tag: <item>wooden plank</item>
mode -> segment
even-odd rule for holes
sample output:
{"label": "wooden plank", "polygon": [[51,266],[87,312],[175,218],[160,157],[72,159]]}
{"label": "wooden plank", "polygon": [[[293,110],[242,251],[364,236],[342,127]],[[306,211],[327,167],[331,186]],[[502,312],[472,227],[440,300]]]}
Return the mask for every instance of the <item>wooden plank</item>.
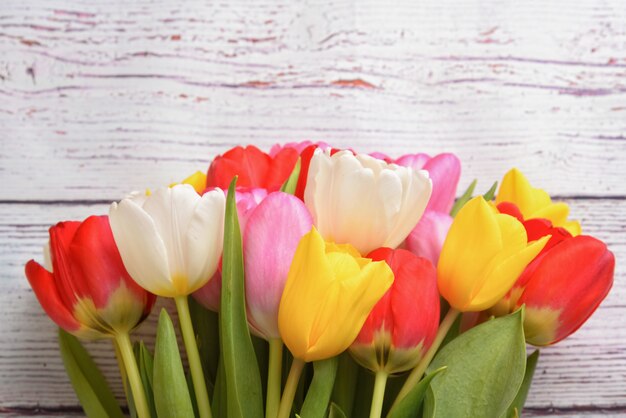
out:
{"label": "wooden plank", "polygon": [[147,2],[51,0],[40,6],[35,1],[5,0],[0,15],[0,76],[0,166],[2,181],[0,200],[115,199],[132,190],[171,182],[196,169],[205,169],[211,157],[237,143],[252,143],[266,147],[275,142],[311,138],[365,151],[384,150],[395,155],[413,151],[455,151],[464,161],[464,187],[474,174],[483,176],[486,185],[514,165],[532,173],[551,193],[566,196],[626,196],[626,165],[620,163],[626,152],[626,31],[622,30],[626,9],[619,0],[570,2],[531,0],[516,4],[473,0],[422,2],[406,0],[353,2],[341,0],[322,2],[263,1],[218,3],[193,0],[182,6],[162,0]]}
{"label": "wooden plank", "polygon": [[[40,249],[46,239],[46,226],[61,219],[80,219],[92,213],[106,213],[107,205],[80,205],[2,204],[0,208],[0,269],[3,273],[0,301],[4,315],[0,325],[0,391],[0,412],[12,413],[17,410],[39,408],[46,410],[62,411],[66,408],[76,408],[76,399],[68,382],[57,349],[55,327],[42,311],[23,276],[23,264],[28,258],[40,258]],[[543,350],[535,380],[528,402],[532,416],[562,415],[567,416],[590,416],[603,413],[617,415],[626,411],[626,329],[621,325],[626,314],[626,269],[618,261],[614,288],[599,310],[579,332],[558,345]],[[626,258],[626,200],[570,200],[573,216],[581,218],[586,232],[606,241],[618,260]],[[108,341],[87,344],[90,350],[114,387],[116,394],[122,396],[117,366]],[[156,317],[154,313],[137,334],[151,343]]]}

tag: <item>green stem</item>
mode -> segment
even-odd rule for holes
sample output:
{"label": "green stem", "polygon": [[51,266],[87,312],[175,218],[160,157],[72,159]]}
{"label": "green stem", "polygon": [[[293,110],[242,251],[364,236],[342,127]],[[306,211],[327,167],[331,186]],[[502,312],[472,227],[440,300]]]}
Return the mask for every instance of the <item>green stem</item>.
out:
{"label": "green stem", "polygon": [[287,380],[280,404],[278,415],[278,418],[289,418],[294,398],[298,385],[298,383],[304,367],[306,363],[298,358],[294,358],[291,367]]}
{"label": "green stem", "polygon": [[146,398],[143,385],[136,362],[131,343],[128,333],[120,333],[116,335],[115,340],[118,347],[121,358],[124,365],[130,386],[136,411],[139,418],[150,418],[150,412]]}
{"label": "green stem", "polygon": [[277,418],[280,401],[281,389],[282,363],[283,341],[279,338],[269,340],[269,358],[267,390],[266,409],[266,418]]}
{"label": "green stem", "polygon": [[191,319],[187,296],[178,296],[174,298],[177,307],[182,334],[183,339],[186,351],[192,379],[200,418],[212,418],[212,416],[207,389],[202,366]]}
{"label": "green stem", "polygon": [[380,418],[382,411],[386,384],[388,376],[388,373],[384,371],[378,371],[376,374],[375,382],[370,412],[370,418]]}
{"label": "green stem", "polygon": [[415,368],[411,372],[396,398],[391,409],[393,409],[413,388],[421,379],[428,366],[431,362],[448,332],[455,321],[460,312],[457,310],[451,307],[444,318],[440,325],[434,341],[425,355]]}
{"label": "green stem", "polygon": [[123,359],[121,355],[120,349],[115,339],[111,339],[112,343],[114,347],[115,354],[119,369],[125,395],[127,399],[130,399],[129,395],[129,391],[127,379],[127,375]]}

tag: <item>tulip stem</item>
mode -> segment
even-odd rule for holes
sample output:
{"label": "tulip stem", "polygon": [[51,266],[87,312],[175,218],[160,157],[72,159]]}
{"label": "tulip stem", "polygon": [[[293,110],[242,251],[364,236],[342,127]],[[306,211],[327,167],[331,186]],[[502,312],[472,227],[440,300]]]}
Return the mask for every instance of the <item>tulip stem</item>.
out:
{"label": "tulip stem", "polygon": [[387,384],[388,373],[385,371],[378,371],[376,374],[374,387],[372,400],[370,412],[370,418],[380,418],[382,411],[385,392],[386,382]]}
{"label": "tulip stem", "polygon": [[197,405],[200,418],[212,418],[212,416],[207,389],[202,366],[196,340],[196,336],[192,325],[187,296],[178,296],[174,298],[177,308],[183,338],[194,388]]}
{"label": "tulip stem", "polygon": [[269,339],[269,356],[268,377],[267,388],[266,411],[266,418],[277,418],[280,403],[281,387],[282,363],[283,341],[279,338]]}
{"label": "tulip stem", "polygon": [[298,383],[304,367],[306,363],[304,361],[294,357],[287,380],[280,404],[278,415],[278,418],[289,418]]}
{"label": "tulip stem", "polygon": [[431,362],[448,332],[454,323],[460,312],[457,310],[451,307],[444,318],[439,327],[435,338],[431,346],[419,363],[411,372],[397,396],[392,406],[391,410],[406,396],[421,379],[428,366]]}
{"label": "tulip stem", "polygon": [[136,411],[139,418],[150,418],[150,412],[144,390],[143,383],[140,376],[129,335],[126,333],[120,333],[115,336],[115,341],[122,359],[126,372],[130,386],[133,400]]}

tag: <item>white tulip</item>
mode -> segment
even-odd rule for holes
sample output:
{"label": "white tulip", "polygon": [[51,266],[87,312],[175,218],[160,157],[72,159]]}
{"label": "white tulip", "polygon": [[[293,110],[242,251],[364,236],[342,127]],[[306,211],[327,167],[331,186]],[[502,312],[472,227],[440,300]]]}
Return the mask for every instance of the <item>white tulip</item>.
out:
{"label": "white tulip", "polygon": [[304,201],[314,218],[315,225],[326,241],[351,244],[364,255],[375,249],[383,246],[393,248],[401,244],[418,222],[424,211],[431,194],[432,184],[427,171],[417,170],[388,163],[366,155],[355,155],[349,151],[338,152],[331,156],[329,152],[316,151],[310,164],[304,196]]}
{"label": "white tulip", "polygon": [[142,287],[158,296],[173,297],[187,295],[206,284],[216,271],[223,247],[223,233],[225,206],[225,196],[221,190],[210,191],[201,196],[189,184],[160,189],[144,199],[125,198],[119,204],[113,203],[110,208],[109,215],[114,238],[125,266],[131,277]]}

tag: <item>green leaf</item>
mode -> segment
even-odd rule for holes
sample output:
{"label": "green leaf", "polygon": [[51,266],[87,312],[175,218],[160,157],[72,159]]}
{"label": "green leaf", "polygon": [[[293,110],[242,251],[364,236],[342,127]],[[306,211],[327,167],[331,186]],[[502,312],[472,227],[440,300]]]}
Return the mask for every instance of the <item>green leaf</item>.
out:
{"label": "green leaf", "polygon": [[92,418],[123,418],[124,416],[113,394],[109,388],[102,374],[95,363],[76,337],[59,328],[59,343],[61,355],[69,378],[84,411],[87,417]]}
{"label": "green leaf", "polygon": [[477,183],[477,180],[474,180],[468,187],[461,197],[456,200],[451,210],[450,215],[451,217],[455,217],[458,212],[471,198]]}
{"label": "green leaf", "polygon": [[436,412],[436,404],[435,397],[433,389],[431,385],[429,385],[426,394],[423,408],[422,417],[430,417],[435,416]]}
{"label": "green leaf", "polygon": [[193,298],[189,298],[190,315],[192,320],[193,328],[196,334],[196,338],[205,378],[207,381],[207,389],[209,389],[209,395],[212,396],[211,388],[214,387],[217,375],[218,361],[220,353],[219,342],[219,323],[218,314],[205,308]]}
{"label": "green leaf", "polygon": [[432,380],[440,373],[444,371],[447,368],[444,366],[428,374],[416,385],[413,388],[390,412],[387,416],[387,418],[410,418],[415,417],[420,408]]}
{"label": "green leaf", "polygon": [[494,199],[498,183],[496,180],[491,187],[483,196],[486,201],[490,201]]}
{"label": "green leaf", "polygon": [[236,176],[230,185],[226,202],[223,257],[222,266],[222,283],[220,325],[221,351],[223,358],[226,384],[227,404],[227,416],[234,418],[241,417],[245,418],[256,417],[262,418],[263,414],[262,384],[254,350],[250,335],[246,316],[243,260],[241,234],[237,216],[235,197]]}
{"label": "green leaf", "polygon": [[354,404],[352,413],[352,417],[358,418],[363,417],[368,417],[370,413],[371,403],[375,380],[373,373],[360,366],[357,383],[356,396],[354,400]]}
{"label": "green leaf", "polygon": [[259,368],[259,374],[261,378],[262,390],[262,398],[266,400],[267,388],[267,378],[269,367],[269,343],[265,340],[259,337],[251,335],[252,342],[255,353],[257,364]]}
{"label": "green leaf", "polygon": [[153,358],[149,350],[145,345],[143,341],[135,344],[134,349],[140,375],[144,389],[151,417],[155,418],[157,417],[153,391]]}
{"label": "green leaf", "polygon": [[331,403],[329,409],[329,411],[328,418],[348,418],[346,414],[344,412],[336,403],[332,402]]}
{"label": "green leaf", "polygon": [[359,375],[359,366],[353,359],[349,353],[346,351],[338,356],[339,361],[337,373],[331,399],[346,417],[349,418],[352,416],[352,411],[356,392],[358,373]]}
{"label": "green leaf", "polygon": [[529,390],[531,386],[533,377],[540,353],[537,349],[527,358],[525,374],[522,384],[515,398],[509,407],[505,417],[510,418],[518,417],[524,406]]}
{"label": "green leaf", "polygon": [[159,418],[188,418],[194,416],[193,409],[174,330],[172,322],[165,309],[162,309],[159,317],[155,347],[155,352],[153,368],[153,378],[155,407]]}
{"label": "green leaf", "polygon": [[313,363],[314,371],[313,378],[308,390],[300,415],[304,418],[324,418],[328,409],[330,399],[333,389],[339,361],[337,357],[333,357],[325,360],[316,361]]}
{"label": "green leaf", "polygon": [[296,189],[301,169],[301,161],[299,157],[293,170],[289,177],[281,187],[280,191],[290,194],[294,194]]}
{"label": "green leaf", "polygon": [[431,401],[428,396],[425,403],[427,409],[431,408],[428,402],[436,401],[437,408],[431,417],[500,417],[507,409],[515,397],[524,377],[526,362],[525,343],[523,329],[523,308],[512,314],[486,322],[467,331],[452,341],[437,354],[427,370],[431,373],[438,368],[447,366],[447,371],[431,383],[434,396]]}
{"label": "green leaf", "polygon": [[212,404],[211,402],[213,417],[221,417],[226,416],[226,407],[227,403],[226,386],[224,366],[223,357],[219,357],[218,366],[215,387],[213,391]]}

